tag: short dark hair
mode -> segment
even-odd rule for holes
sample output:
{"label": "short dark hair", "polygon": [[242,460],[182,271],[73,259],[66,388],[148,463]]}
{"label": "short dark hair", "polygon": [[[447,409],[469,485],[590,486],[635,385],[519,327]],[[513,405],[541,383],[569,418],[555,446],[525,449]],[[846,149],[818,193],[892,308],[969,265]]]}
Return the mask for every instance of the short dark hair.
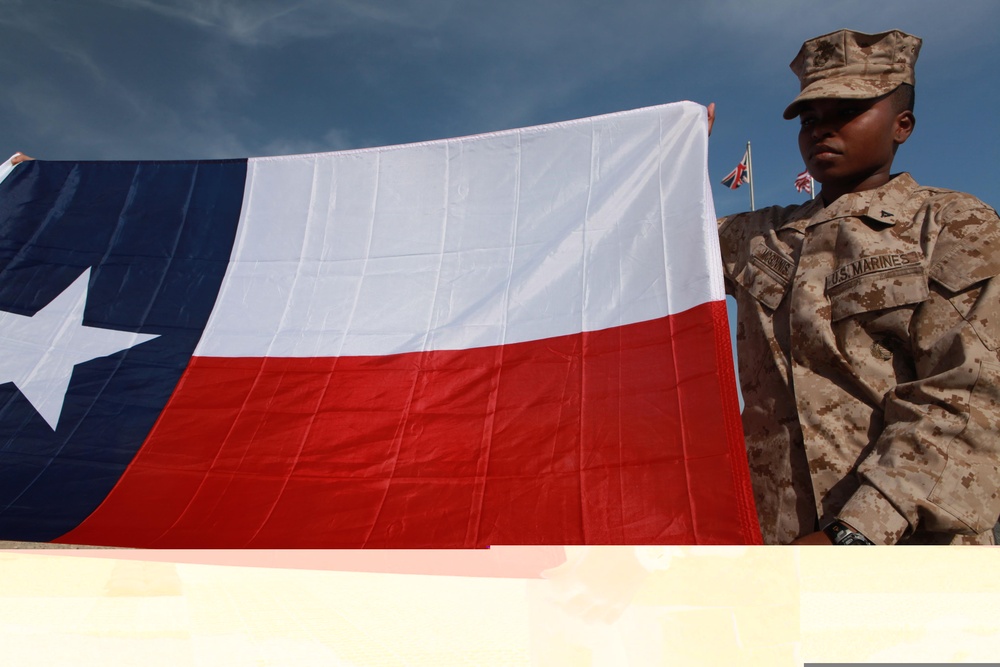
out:
{"label": "short dark hair", "polygon": [[902,83],[888,96],[892,99],[894,110],[898,113],[905,111],[913,112],[915,100],[915,88],[912,84]]}

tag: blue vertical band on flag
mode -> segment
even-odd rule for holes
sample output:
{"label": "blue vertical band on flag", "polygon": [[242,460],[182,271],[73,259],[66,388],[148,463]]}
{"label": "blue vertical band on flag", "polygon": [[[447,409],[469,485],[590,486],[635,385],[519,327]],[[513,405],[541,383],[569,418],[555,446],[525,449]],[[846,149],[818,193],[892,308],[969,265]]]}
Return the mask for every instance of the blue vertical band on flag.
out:
{"label": "blue vertical band on flag", "polygon": [[[19,387],[8,362],[6,377],[0,376],[0,449],[7,464],[0,468],[0,532],[8,539],[49,541],[73,528],[100,504],[142,444],[187,365],[213,307],[232,248],[241,209],[246,175],[246,160],[192,162],[30,162],[19,165],[0,185],[0,314],[9,322],[26,323],[87,274],[82,327],[141,334],[141,344],[76,365],[52,425]],[[35,379],[21,374],[24,386]],[[0,330],[0,347],[5,343],[5,332]]]}

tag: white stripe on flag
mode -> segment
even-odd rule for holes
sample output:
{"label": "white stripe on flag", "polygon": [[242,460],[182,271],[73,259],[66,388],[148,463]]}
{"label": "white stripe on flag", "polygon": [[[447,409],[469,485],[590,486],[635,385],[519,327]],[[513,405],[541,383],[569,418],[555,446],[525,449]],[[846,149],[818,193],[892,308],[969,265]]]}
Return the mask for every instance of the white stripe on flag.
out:
{"label": "white stripe on flag", "polygon": [[707,130],[703,106],[684,102],[556,124],[425,143],[342,152],[250,160],[240,227],[227,276],[196,355],[303,357],[383,354],[478,347],[520,342],[646,321],[724,298],[714,216],[706,174]]}

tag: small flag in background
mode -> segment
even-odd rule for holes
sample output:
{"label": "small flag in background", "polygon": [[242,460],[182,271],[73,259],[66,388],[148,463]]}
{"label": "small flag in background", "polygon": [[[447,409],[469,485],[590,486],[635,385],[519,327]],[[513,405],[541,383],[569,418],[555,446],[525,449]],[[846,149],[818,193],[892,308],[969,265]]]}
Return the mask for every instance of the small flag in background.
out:
{"label": "small flag in background", "polygon": [[798,192],[807,192],[810,196],[814,196],[813,189],[813,181],[807,170],[805,170],[797,175],[795,181],[795,187]]}
{"label": "small flag in background", "polygon": [[738,165],[722,180],[722,184],[733,190],[737,189],[741,184],[750,184],[749,152],[745,152],[744,156]]}

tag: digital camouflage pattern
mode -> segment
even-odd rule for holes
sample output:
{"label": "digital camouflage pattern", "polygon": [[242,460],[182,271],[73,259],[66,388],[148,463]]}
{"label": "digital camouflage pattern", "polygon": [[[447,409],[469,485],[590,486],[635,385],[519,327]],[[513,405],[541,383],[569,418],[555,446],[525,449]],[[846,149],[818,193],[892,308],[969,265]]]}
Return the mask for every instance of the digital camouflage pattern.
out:
{"label": "digital camouflage pattern", "polygon": [[901,84],[915,85],[914,67],[922,42],[920,38],[895,30],[872,35],[849,30],[839,31],[805,41],[790,67],[800,80],[801,92],[783,113],[785,120],[798,116],[800,103],[807,100],[844,98],[851,99],[870,99],[890,93]]}
{"label": "digital camouflage pattern", "polygon": [[918,186],[908,174],[900,174],[879,189],[844,195],[825,208],[818,198],[799,206],[770,208],[720,219],[720,235],[728,290],[737,298],[739,370],[745,404],[743,420],[756,501],[765,543],[787,543],[838,517],[877,543],[993,543],[991,530],[1000,513],[1000,220],[994,210],[968,194]]}

